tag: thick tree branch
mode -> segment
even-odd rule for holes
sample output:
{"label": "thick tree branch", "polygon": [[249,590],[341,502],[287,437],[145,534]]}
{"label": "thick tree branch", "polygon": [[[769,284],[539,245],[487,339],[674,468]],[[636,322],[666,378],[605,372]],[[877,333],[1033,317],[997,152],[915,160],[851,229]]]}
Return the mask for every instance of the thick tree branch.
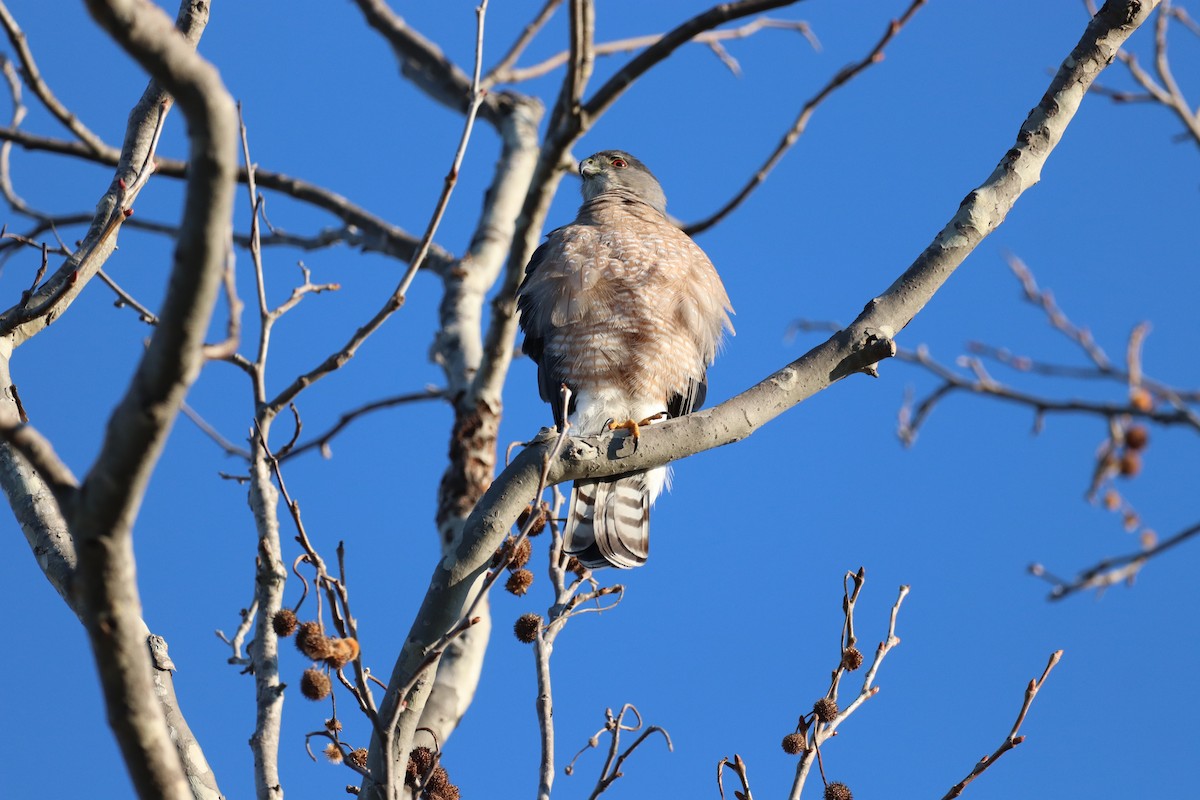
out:
{"label": "thick tree branch", "polygon": [[[653,467],[747,437],[775,417],[843,377],[866,368],[895,352],[891,339],[910,322],[979,243],[1001,223],[1021,193],[1039,180],[1041,168],[1076,112],[1088,86],[1112,59],[1120,46],[1155,7],[1156,1],[1113,0],[1089,23],[1081,40],[1058,70],[1046,93],[1021,126],[1017,140],[985,182],[967,196],[954,216],[917,260],[881,295],[873,299],[850,326],[752,388],[714,408],[648,428],[634,449],[624,435],[576,439],[550,467],[550,482],[600,477]],[[408,703],[401,720],[401,731],[409,731],[422,710],[428,688],[418,680],[429,647],[458,623],[473,589],[516,516],[534,495],[549,441],[544,437],[520,454],[492,485],[469,519],[454,558],[443,560],[435,569],[427,593],[393,673],[385,706],[402,701],[395,694],[405,687],[417,687],[402,699]],[[748,3],[720,7],[717,11],[746,10]],[[593,102],[604,108],[603,93]],[[397,748],[405,749],[410,741],[401,739]]]}
{"label": "thick tree branch", "polygon": [[[512,243],[516,222],[538,158],[538,126],[544,109],[538,101],[522,100],[498,124],[503,144],[469,250],[456,267],[443,273],[444,293],[439,308],[439,328],[432,348],[433,358],[443,369],[454,411],[449,448],[450,458],[439,485],[436,524],[443,553],[452,553],[466,518],[493,479],[500,417],[503,373],[498,382],[469,391],[483,360],[483,308],[486,296],[499,277]],[[490,608],[485,598],[473,612],[483,619],[448,645],[438,666],[431,695],[420,720],[420,745],[444,744],[469,707],[478,684],[491,627]]]}
{"label": "thick tree branch", "polygon": [[585,105],[583,115],[586,126],[610,107],[635,81],[654,66],[668,57],[677,49],[697,36],[722,24],[773,9],[792,5],[800,0],[742,0],[717,5],[687,21],[666,34],[657,42],[640,53],[615,75],[607,81]]}
{"label": "thick tree branch", "polygon": [[[433,43],[413,29],[382,0],[354,0],[363,14],[368,24],[386,39],[400,64],[401,73],[434,100],[461,113],[467,113],[472,104],[472,80]],[[507,97],[501,93],[486,95],[479,104],[478,116],[492,124],[497,123],[507,104]]]}
{"label": "thick tree branch", "polygon": [[183,224],[160,320],[126,394],[110,418],[108,432],[69,519],[79,552],[80,607],[92,644],[113,727],[139,796],[187,800],[193,796],[156,699],[144,633],[141,629],[131,537],[133,523],[150,476],[185,393],[203,362],[201,350],[230,245],[232,208],[236,171],[236,118],[233,103],[214,68],[196,54],[193,47],[158,8],[143,0],[89,0],[88,9],[109,34],[169,91],[187,117],[191,148]]}
{"label": "thick tree branch", "polygon": [[[62,493],[56,501],[42,475],[7,445],[0,447],[0,483],[43,573],[75,614],[83,619],[82,597],[77,590],[78,561],[74,539],[62,511]],[[158,705],[194,798],[208,800],[222,797],[214,776],[195,737],[187,726],[174,692],[172,673],[156,660],[152,674],[153,690],[150,696]],[[152,79],[144,97],[131,114],[125,152],[112,160],[126,165],[126,176],[130,175],[128,165],[144,165],[153,146],[154,132],[160,125],[163,100],[166,96]],[[207,10],[184,0],[176,24],[193,47],[207,21]],[[0,385],[7,387],[0,399],[0,416],[16,418],[20,414],[9,369],[10,347],[5,339],[3,357],[0,361]],[[141,618],[130,620],[135,645],[141,647],[145,661],[154,640],[156,652],[165,652],[165,642],[151,635]],[[102,215],[111,192],[101,204]]]}

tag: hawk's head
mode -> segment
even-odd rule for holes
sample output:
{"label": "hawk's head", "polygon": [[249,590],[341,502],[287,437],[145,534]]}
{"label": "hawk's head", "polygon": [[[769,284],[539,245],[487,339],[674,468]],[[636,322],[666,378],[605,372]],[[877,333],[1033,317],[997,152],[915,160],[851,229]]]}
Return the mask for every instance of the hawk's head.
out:
{"label": "hawk's head", "polygon": [[621,189],[631,193],[639,199],[665,215],[666,211],[666,198],[661,186],[645,164],[627,153],[617,150],[607,150],[595,154],[579,162],[582,181],[582,191],[585,202],[590,200],[607,191]]}

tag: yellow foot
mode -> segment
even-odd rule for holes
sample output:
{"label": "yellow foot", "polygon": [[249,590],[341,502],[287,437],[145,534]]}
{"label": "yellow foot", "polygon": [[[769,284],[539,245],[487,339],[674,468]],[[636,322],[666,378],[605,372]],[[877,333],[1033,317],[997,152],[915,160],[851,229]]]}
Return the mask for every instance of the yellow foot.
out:
{"label": "yellow foot", "polygon": [[660,412],[638,422],[630,419],[620,422],[614,421],[610,421],[607,426],[609,431],[614,431],[620,429],[627,430],[636,441],[640,436],[640,426],[647,425],[656,420],[666,416],[666,412]]}

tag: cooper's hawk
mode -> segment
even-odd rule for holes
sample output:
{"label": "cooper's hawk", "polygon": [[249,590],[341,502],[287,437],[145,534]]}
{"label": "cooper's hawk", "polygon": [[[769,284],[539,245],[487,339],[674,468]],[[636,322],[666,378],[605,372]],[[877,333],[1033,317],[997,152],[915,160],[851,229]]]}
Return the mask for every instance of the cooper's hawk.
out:
{"label": "cooper's hawk", "polygon": [[[675,417],[699,408],[706,394],[706,369],[714,358],[725,327],[731,331],[729,299],[713,265],[697,245],[665,216],[666,195],[645,164],[622,151],[603,151],[581,161],[583,203],[574,222],[551,232],[530,260],[519,294],[520,323],[525,334],[524,351],[537,363],[541,398],[553,405],[556,423],[561,427],[560,384],[566,384],[573,392],[568,418],[577,433],[590,436],[616,424],[631,428],[654,418]],[[612,566],[627,568],[643,564],[648,556],[648,510],[668,480],[667,467],[612,478],[576,481],[566,526],[564,547],[588,567]]]}

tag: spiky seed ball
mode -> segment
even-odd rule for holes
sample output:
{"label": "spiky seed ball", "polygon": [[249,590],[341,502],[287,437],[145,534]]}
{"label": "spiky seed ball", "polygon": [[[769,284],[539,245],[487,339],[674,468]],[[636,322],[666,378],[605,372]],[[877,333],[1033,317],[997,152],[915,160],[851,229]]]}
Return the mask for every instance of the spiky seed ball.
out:
{"label": "spiky seed ball", "polygon": [[845,784],[839,782],[835,782],[826,785],[824,793],[824,800],[853,800],[852,795],[849,789]]}
{"label": "spiky seed ball", "polygon": [[339,733],[342,729],[342,722],[337,718],[336,717],[325,720],[325,726],[326,730],[332,733]]}
{"label": "spiky seed ball", "polygon": [[410,753],[406,769],[406,782],[415,785],[417,781],[422,780],[434,762],[434,753],[430,748],[422,746],[413,749]]}
{"label": "spiky seed ball", "polygon": [[534,537],[543,533],[549,519],[550,508],[547,503],[542,502],[539,507],[537,516],[527,536]]}
{"label": "spiky seed ball", "polygon": [[805,735],[794,732],[783,737],[781,745],[785,753],[792,755],[796,755],[807,750]]}
{"label": "spiky seed ball", "polygon": [[367,763],[368,751],[366,748],[358,748],[353,750],[345,756],[346,761],[360,768],[365,768]]}
{"label": "spiky seed ball", "polygon": [[307,698],[314,701],[319,701],[329,696],[331,689],[331,682],[327,674],[316,668],[309,668],[303,672],[300,686],[302,694]]}
{"label": "spiky seed ball", "polygon": [[517,522],[518,529],[523,531],[531,516],[535,516],[528,531],[528,536],[533,537],[540,534],[544,531],[547,519],[546,507],[543,502],[536,509],[532,505],[527,507],[519,516]]}
{"label": "spiky seed ball", "polygon": [[272,618],[272,626],[277,636],[284,638],[291,636],[296,630],[298,626],[298,621],[294,611],[284,608],[277,611]]}
{"label": "spiky seed ball", "polygon": [[855,647],[851,647],[844,650],[842,656],[842,667],[849,671],[854,671],[862,666],[864,659],[863,653]]}
{"label": "spiky seed ball", "polygon": [[439,764],[429,775],[425,782],[424,789],[431,795],[439,795],[449,784],[448,774],[444,768]]}
{"label": "spiky seed ball", "polygon": [[839,711],[836,701],[827,697],[823,697],[814,703],[813,712],[819,721],[825,723],[832,721],[838,715]]}
{"label": "spiky seed ball", "polygon": [[543,621],[540,615],[533,613],[529,613],[519,617],[514,625],[514,632],[516,637],[520,642],[527,643],[531,643],[535,641]]}
{"label": "spiky seed ball", "polygon": [[324,754],[329,761],[334,764],[341,764],[343,760],[343,755],[342,751],[338,745],[332,742],[330,742],[324,749]]}
{"label": "spiky seed ball", "polygon": [[1139,387],[1132,392],[1130,397],[1131,405],[1140,411],[1147,412],[1154,408],[1154,400],[1151,394],[1146,389]]}
{"label": "spiky seed ball", "polygon": [[1122,455],[1119,462],[1119,470],[1120,474],[1126,477],[1134,477],[1140,473],[1142,466],[1142,460],[1139,452],[1132,450],[1126,450]]}
{"label": "spiky seed ball", "polygon": [[525,566],[528,562],[532,554],[532,544],[527,538],[519,541],[514,547],[509,564],[510,569],[517,569]]}
{"label": "spiky seed ball", "polygon": [[1124,437],[1127,448],[1136,451],[1142,450],[1147,446],[1149,437],[1147,427],[1139,425],[1134,425],[1125,431]]}
{"label": "spiky seed ball", "polygon": [[534,512],[534,507],[532,504],[525,507],[520,513],[516,522],[516,527],[519,529],[523,529],[530,516]]}
{"label": "spiky seed ball", "polygon": [[1106,510],[1111,511],[1115,511],[1119,509],[1121,504],[1121,496],[1116,490],[1110,489],[1105,492],[1103,503]]}
{"label": "spiky seed ball", "polygon": [[518,569],[512,573],[506,582],[505,587],[507,591],[516,596],[524,596],[533,582],[534,578],[533,573],[527,569]]}
{"label": "spiky seed ball", "polygon": [[313,660],[321,660],[328,655],[326,638],[318,621],[307,621],[300,624],[296,634],[295,643],[298,650]]}
{"label": "spiky seed ball", "polygon": [[506,562],[511,549],[513,538],[506,538],[493,554],[491,561],[491,567],[495,568]]}
{"label": "spiky seed ball", "polygon": [[355,638],[328,638],[326,644],[328,654],[324,659],[325,663],[335,669],[340,669],[348,663],[358,657],[360,650],[359,644]]}

